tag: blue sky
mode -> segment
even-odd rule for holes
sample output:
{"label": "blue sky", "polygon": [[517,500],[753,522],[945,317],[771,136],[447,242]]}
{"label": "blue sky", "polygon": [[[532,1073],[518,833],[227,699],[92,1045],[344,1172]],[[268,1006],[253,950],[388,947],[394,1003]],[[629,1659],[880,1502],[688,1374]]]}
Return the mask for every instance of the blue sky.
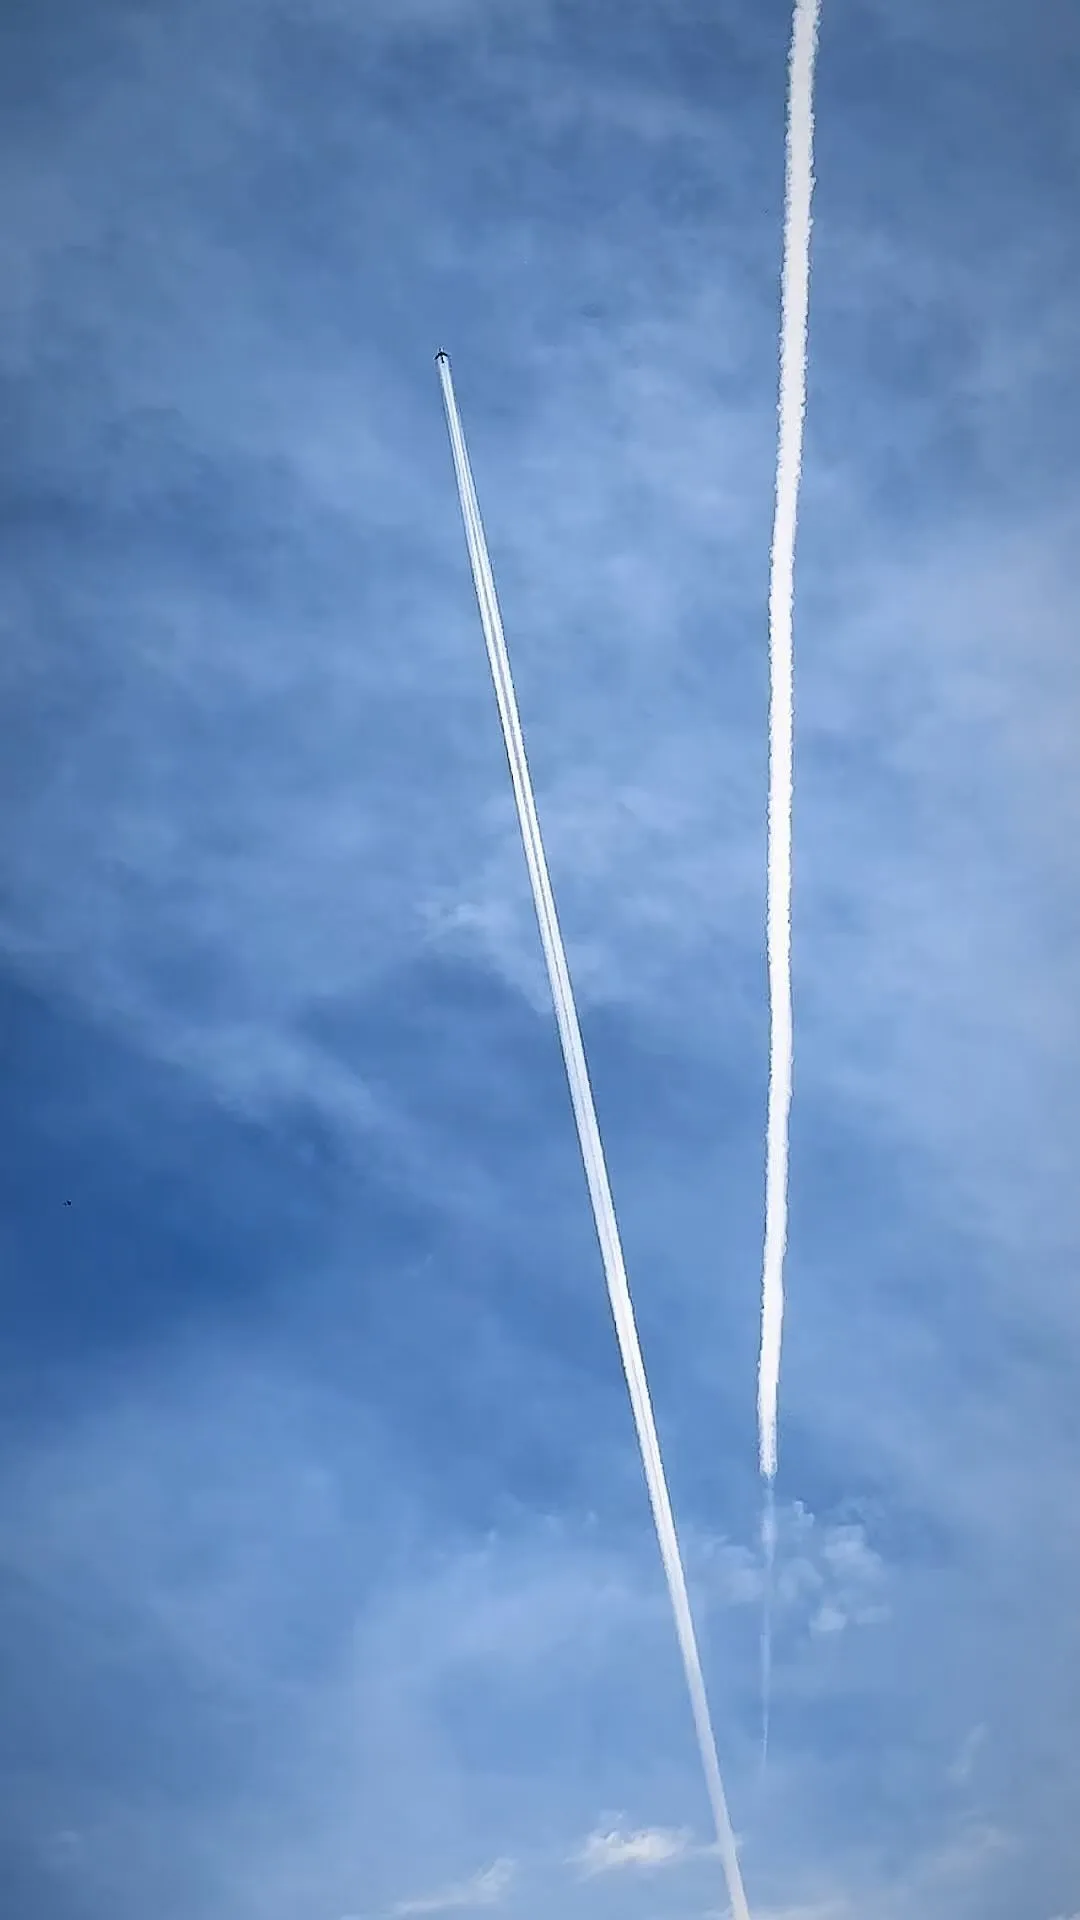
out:
{"label": "blue sky", "polygon": [[4,415],[2,1310],[0,1336],[0,1885],[21,1920],[395,1920],[421,1912],[580,1920],[710,1920],[724,1899],[571,1124],[458,516],[433,354],[450,350],[492,549],[755,1920],[1071,1920],[1080,1911],[1077,1467],[1080,838],[1077,395],[1080,16],[1062,0],[823,0],[808,430],[796,606],[796,1064],[774,1735],[769,1774],[758,1779],[755,1377],[766,1055],[763,936],[767,574],[773,468],[787,8],[770,0],[189,0],[10,0],[0,20],[0,368]]}

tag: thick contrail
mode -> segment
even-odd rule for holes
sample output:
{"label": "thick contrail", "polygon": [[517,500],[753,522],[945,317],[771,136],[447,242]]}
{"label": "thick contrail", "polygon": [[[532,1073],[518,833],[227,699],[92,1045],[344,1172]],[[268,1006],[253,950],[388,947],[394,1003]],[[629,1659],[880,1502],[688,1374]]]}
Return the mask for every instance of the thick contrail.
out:
{"label": "thick contrail", "polygon": [[767,1116],[766,1205],[758,1398],[760,1470],[768,1486],[762,1532],[766,1582],[762,1653],[764,1737],[767,1744],[771,1655],[771,1591],[775,1536],[773,1488],[778,1463],[777,1424],[784,1294],[784,1261],[787,1232],[789,1135],[793,1047],[791,946],[793,730],[793,624],[794,566],[806,391],[813,157],[813,88],[821,0],[796,0],[789,60],[777,476],[769,591],[770,690],[767,935],[770,1012],[770,1067]]}
{"label": "thick contrail", "polygon": [[575,1003],[540,831],[494,582],[447,356],[441,352],[437,357],[469,554],[514,791],[520,827],[611,1306],[683,1662],[704,1773],[714,1818],[733,1920],[750,1920],[720,1769],[682,1561],[628,1285],[623,1256]]}

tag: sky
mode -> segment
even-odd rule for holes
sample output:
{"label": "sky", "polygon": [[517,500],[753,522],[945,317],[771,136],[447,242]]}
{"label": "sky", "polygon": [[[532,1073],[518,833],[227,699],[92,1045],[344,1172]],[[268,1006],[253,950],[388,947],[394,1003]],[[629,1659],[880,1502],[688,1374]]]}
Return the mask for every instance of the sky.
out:
{"label": "sky", "polygon": [[1062,0],[823,0],[807,432],[797,566],[794,873],[795,1071],[771,1756],[759,1772],[756,1382],[767,1050],[764,938],[768,563],[773,491],[788,8],[752,0],[6,0],[0,12],[0,389],[3,409],[0,1372],[0,1889],[17,1920],[469,1920],[720,1920],[725,1895],[584,1187],[457,507],[433,354],[449,351],[481,498],[754,1920],[1075,1920],[1080,1908],[1078,1405],[1080,814],[1080,441],[1079,14]]}

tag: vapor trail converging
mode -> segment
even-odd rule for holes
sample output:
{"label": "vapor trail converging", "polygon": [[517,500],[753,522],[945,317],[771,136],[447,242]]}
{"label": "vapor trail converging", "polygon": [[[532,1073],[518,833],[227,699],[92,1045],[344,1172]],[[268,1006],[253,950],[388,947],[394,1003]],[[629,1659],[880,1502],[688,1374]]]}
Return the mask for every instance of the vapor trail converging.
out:
{"label": "vapor trail converging", "polygon": [[441,352],[437,357],[470,560],[513,785],[519,821],[612,1312],[631,1403],[655,1527],[671,1601],[703,1767],[734,1920],[750,1920],[721,1774],[684,1572],[632,1305],[575,1003],[538,820],[496,592],[447,356]]}
{"label": "vapor trail converging", "polygon": [[767,1490],[762,1535],[766,1585],[762,1643],[763,1709],[763,1756],[767,1745],[771,1659],[771,1592],[775,1537],[773,1490],[778,1461],[777,1424],[784,1294],[784,1261],[787,1232],[789,1135],[793,1048],[791,944],[793,736],[793,638],[794,565],[806,395],[813,157],[813,90],[821,0],[796,0],[789,60],[777,475],[770,573],[769,612],[770,683],[767,932],[770,1015],[770,1061],[767,1126],[766,1205],[758,1398],[760,1468]]}

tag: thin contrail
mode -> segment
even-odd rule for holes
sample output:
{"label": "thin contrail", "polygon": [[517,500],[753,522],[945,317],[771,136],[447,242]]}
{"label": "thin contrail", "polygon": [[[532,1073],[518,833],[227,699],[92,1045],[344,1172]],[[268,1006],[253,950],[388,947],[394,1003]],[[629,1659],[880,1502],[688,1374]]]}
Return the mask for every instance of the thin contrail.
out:
{"label": "thin contrail", "polygon": [[761,1767],[763,1776],[767,1762],[770,1730],[772,1686],[772,1625],[774,1601],[774,1573],[776,1546],[775,1490],[773,1480],[765,1482],[761,1528],[763,1568],[763,1595],[760,1643],[760,1671],[762,1714],[761,1743]]}
{"label": "thin contrail", "polygon": [[750,1920],[719,1763],[682,1561],[632,1305],[575,1003],[539,826],[495,587],[447,356],[437,356],[468,549],[514,791],[520,827],[611,1306],[684,1667],[706,1784],[714,1817],[733,1920]]}
{"label": "thin contrail", "polygon": [[770,1014],[770,1063],[767,1124],[766,1205],[758,1398],[760,1468],[767,1490],[762,1532],[766,1580],[762,1649],[763,1701],[763,1755],[767,1744],[771,1658],[771,1593],[775,1532],[773,1489],[778,1464],[777,1423],[784,1293],[783,1271],[787,1232],[789,1135],[793,1046],[791,957],[794,564],[806,394],[813,156],[813,88],[821,0],[796,0],[789,60],[777,476],[770,574],[769,611],[770,686],[767,935]]}

